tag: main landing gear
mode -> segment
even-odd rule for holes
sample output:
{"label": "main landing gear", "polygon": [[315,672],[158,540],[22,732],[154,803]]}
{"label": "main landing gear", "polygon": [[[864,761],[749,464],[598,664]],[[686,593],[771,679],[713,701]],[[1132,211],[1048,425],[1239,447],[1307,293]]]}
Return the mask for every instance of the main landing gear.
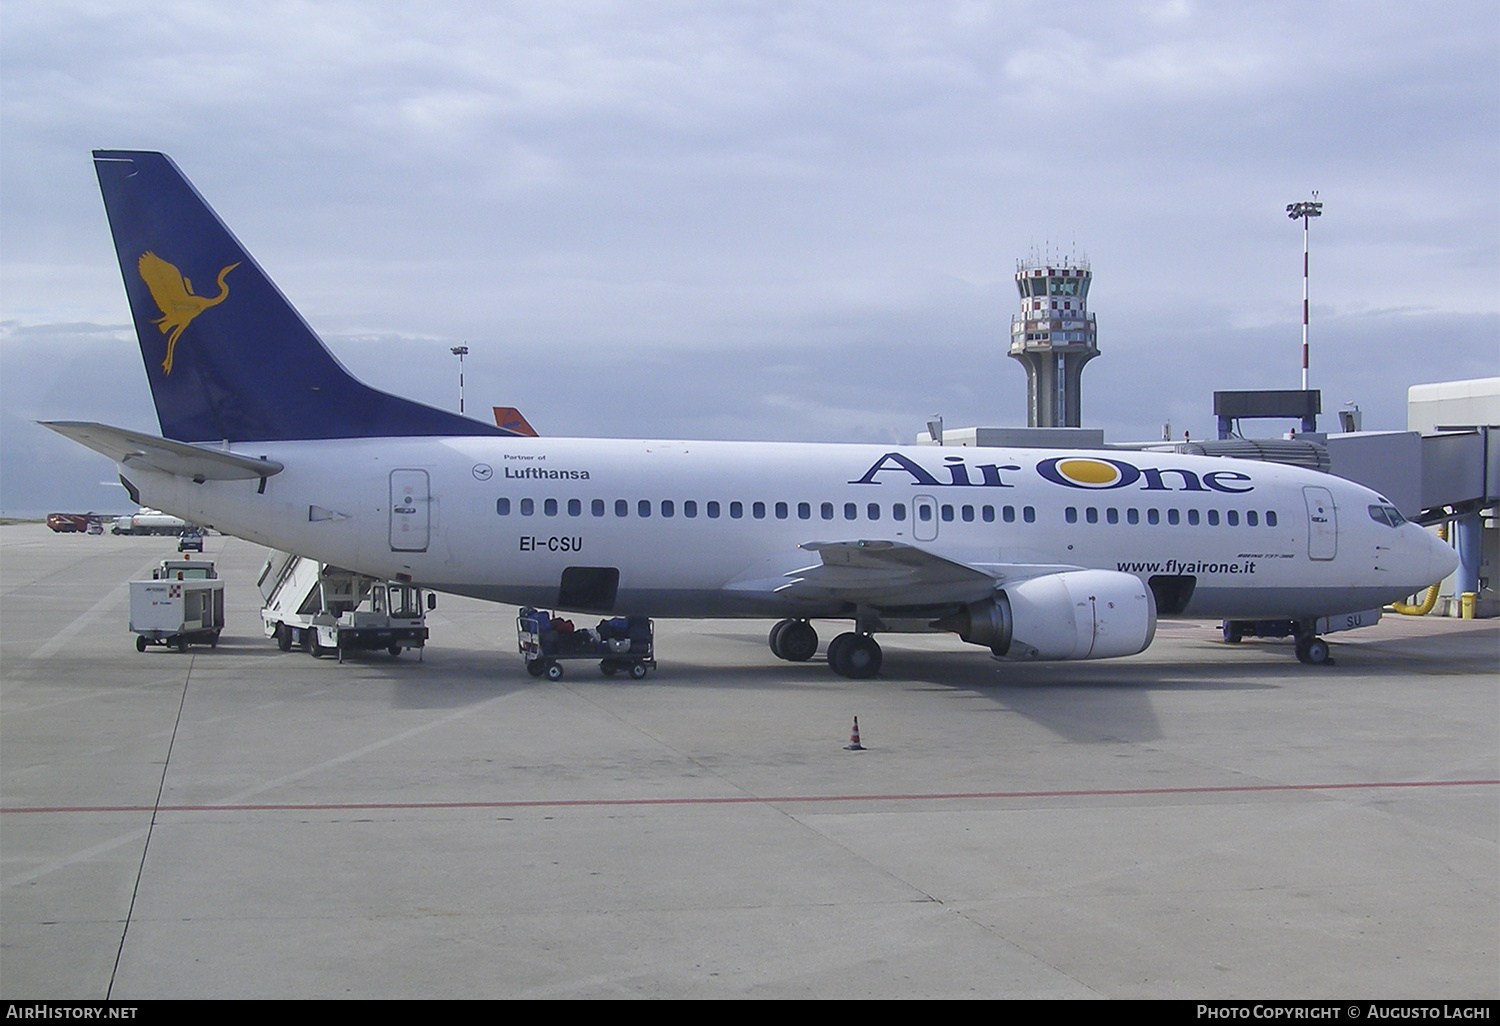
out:
{"label": "main landing gear", "polygon": [[[882,664],[882,650],[872,635],[856,631],[840,634],[829,643],[827,653],[829,666],[838,674],[853,679],[868,679],[877,675]],[[779,658],[795,662],[804,662],[815,656],[818,646],[818,635],[807,620],[785,619],[775,624],[768,638],[772,652]]]}

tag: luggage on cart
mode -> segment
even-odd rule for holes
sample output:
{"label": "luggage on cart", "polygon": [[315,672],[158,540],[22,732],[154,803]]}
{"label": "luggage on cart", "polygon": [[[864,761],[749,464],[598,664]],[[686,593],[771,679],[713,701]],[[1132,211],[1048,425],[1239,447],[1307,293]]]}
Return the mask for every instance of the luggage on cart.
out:
{"label": "luggage on cart", "polygon": [[596,629],[579,628],[570,620],[552,615],[549,611],[524,606],[519,612],[517,621],[518,647],[529,673],[555,680],[563,676],[562,661],[570,659],[597,659],[602,673],[609,677],[623,672],[638,680],[657,665],[654,656],[654,623],[649,617],[617,617],[600,622]]}

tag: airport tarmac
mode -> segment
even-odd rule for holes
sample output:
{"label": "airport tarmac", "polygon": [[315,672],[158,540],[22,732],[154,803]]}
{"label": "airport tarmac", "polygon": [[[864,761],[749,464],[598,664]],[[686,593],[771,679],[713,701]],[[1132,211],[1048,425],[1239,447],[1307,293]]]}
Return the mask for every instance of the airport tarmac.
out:
{"label": "airport tarmac", "polygon": [[[1209,622],[1164,622],[1146,654],[1107,662],[1013,666],[945,636],[883,636],[885,669],[873,682],[839,678],[823,662],[780,663],[765,645],[769,621],[658,621],[658,671],[636,683],[573,661],[559,683],[528,677],[515,651],[514,609],[441,595],[425,657],[366,655],[343,663],[279,650],[261,634],[255,583],[264,550],[220,535],[206,541],[227,582],[228,624],[218,648],[134,650],[126,584],[176,549],[172,539],[55,535],[39,525],[2,525],[0,536],[0,995],[7,999],[237,997],[851,997],[1500,998],[1500,623],[1389,616],[1373,629],[1329,636],[1336,666],[1303,667],[1284,641],[1224,645]],[[866,751],[845,751],[855,715]],[[824,643],[845,626],[817,623]]]}

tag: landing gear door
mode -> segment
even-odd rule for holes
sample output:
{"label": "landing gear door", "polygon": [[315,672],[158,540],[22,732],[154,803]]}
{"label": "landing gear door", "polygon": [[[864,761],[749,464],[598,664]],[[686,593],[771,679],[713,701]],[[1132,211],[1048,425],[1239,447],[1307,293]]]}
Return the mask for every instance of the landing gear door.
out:
{"label": "landing gear door", "polygon": [[430,525],[430,496],[428,471],[420,469],[397,469],[390,472],[390,546],[393,551],[416,552],[426,551],[429,543]]}
{"label": "landing gear door", "polygon": [[1308,555],[1311,560],[1333,560],[1337,550],[1337,530],[1336,507],[1330,491],[1322,486],[1303,486],[1308,519]]}

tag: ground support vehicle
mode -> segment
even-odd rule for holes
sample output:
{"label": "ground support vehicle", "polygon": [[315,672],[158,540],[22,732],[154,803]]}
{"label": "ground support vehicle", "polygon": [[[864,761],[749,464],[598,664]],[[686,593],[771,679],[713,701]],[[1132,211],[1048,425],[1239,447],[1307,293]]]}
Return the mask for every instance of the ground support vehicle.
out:
{"label": "ground support vehicle", "polygon": [[422,589],[408,583],[383,580],[292,554],[273,551],[263,566],[258,583],[265,602],[261,613],[266,637],[275,638],[282,652],[298,644],[315,657],[335,652],[341,663],[346,652],[358,650],[387,650],[395,658],[405,649],[416,649],[421,654],[429,635],[425,622],[425,609],[435,608],[435,596],[429,594],[424,608]]}
{"label": "ground support vehicle", "polygon": [[215,648],[224,624],[224,582],[218,579],[211,561],[166,560],[154,571],[152,580],[130,582],[130,630],[136,634],[136,651],[144,652],[148,645],[157,644],[184,651],[190,643],[206,643]]}
{"label": "ground support vehicle", "polygon": [[151,509],[143,508],[140,512],[128,517],[116,517],[111,532],[116,535],[164,535],[179,536],[190,526],[183,519]]}
{"label": "ground support vehicle", "polygon": [[92,513],[79,514],[57,513],[49,513],[45,519],[46,526],[58,533],[101,533],[95,528],[100,526],[100,517]]}
{"label": "ground support vehicle", "polygon": [[599,668],[606,677],[624,672],[637,681],[657,666],[654,656],[654,621],[644,616],[618,617],[601,621],[597,629],[575,629],[570,621],[531,607],[522,607],[517,619],[518,647],[530,675],[557,680],[563,676],[563,661],[580,659],[599,660]]}

